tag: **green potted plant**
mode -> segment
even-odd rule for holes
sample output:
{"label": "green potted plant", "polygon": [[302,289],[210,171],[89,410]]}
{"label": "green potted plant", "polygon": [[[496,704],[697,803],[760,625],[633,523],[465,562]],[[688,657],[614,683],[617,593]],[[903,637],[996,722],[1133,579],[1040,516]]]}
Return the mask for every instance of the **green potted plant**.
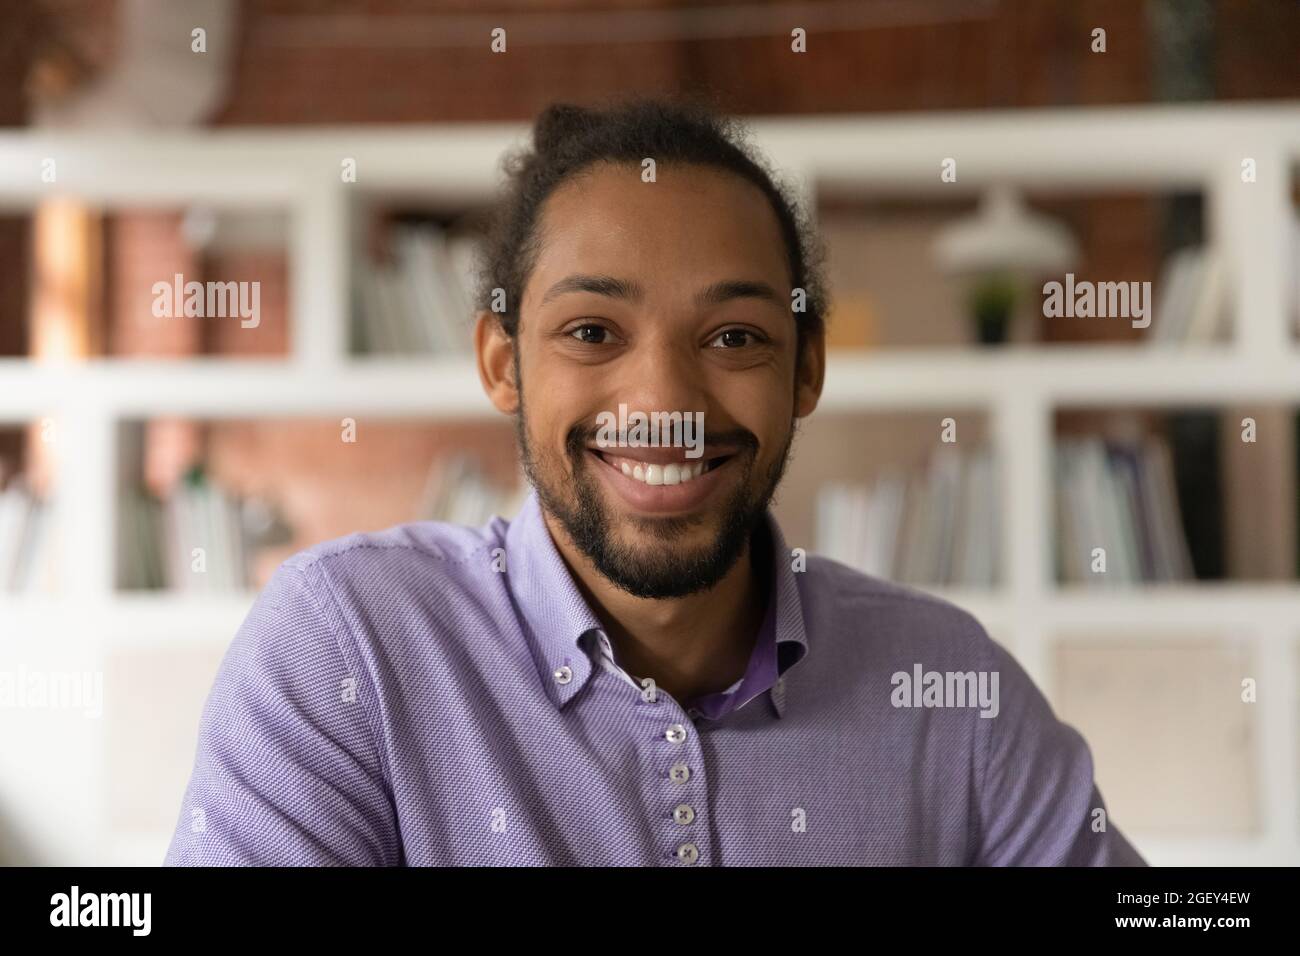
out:
{"label": "green potted plant", "polygon": [[986,345],[1006,343],[1010,337],[1010,326],[1022,295],[1032,288],[1035,277],[1058,274],[1077,258],[1078,246],[1066,226],[1028,208],[1013,186],[1003,183],[991,185],[983,195],[975,213],[958,219],[942,228],[933,245],[938,266],[946,273],[965,282],[967,305],[974,324],[976,341]]}
{"label": "green potted plant", "polygon": [[969,309],[974,321],[976,341],[983,345],[1003,344],[1009,340],[1011,323],[1019,297],[1019,287],[1013,278],[1004,274],[994,274],[977,278],[971,289],[968,302]]}

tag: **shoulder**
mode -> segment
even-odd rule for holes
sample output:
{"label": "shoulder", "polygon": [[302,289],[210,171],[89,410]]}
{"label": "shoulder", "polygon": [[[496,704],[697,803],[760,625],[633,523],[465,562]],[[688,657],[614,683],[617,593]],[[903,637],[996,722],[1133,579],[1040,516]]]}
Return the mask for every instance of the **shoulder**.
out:
{"label": "shoulder", "polygon": [[467,631],[490,634],[507,622],[509,603],[502,574],[493,571],[494,556],[505,546],[506,520],[497,518],[477,529],[443,522],[414,522],[325,541],[299,552],[282,562],[260,593],[235,640],[236,647],[254,670],[291,670],[309,659],[336,668],[341,664],[353,676],[391,671],[388,663],[400,656],[408,670],[416,657],[427,664],[464,642],[460,637]]}
{"label": "shoulder", "polygon": [[497,518],[478,528],[433,521],[404,523],[376,532],[356,533],[320,543],[297,553],[282,562],[260,593],[244,627],[274,635],[281,648],[311,632],[332,635],[348,659],[352,649],[389,642],[401,644],[412,636],[452,630],[485,604],[497,605],[504,575],[494,573],[495,558],[503,552],[508,521]]}
{"label": "shoulder", "polygon": [[498,516],[479,528],[436,521],[425,521],[400,524],[381,531],[356,533],[323,542],[295,554],[282,564],[281,572],[297,575],[315,588],[323,587],[350,592],[417,581],[426,586],[474,577],[481,566],[489,565],[499,548],[504,548],[508,522]]}
{"label": "shoulder", "polygon": [[498,516],[480,528],[437,521],[423,521],[398,524],[382,531],[354,533],[320,543],[297,553],[287,562],[302,567],[322,563],[334,568],[342,569],[387,556],[415,561],[424,564],[455,564],[474,558],[490,547],[503,543],[508,522]]}
{"label": "shoulder", "polygon": [[920,590],[874,577],[834,560],[819,556],[809,556],[805,574],[797,574],[805,616],[815,636],[828,635],[851,645],[864,642],[883,651],[892,650],[971,662],[990,662],[999,649],[975,616],[952,602]]}

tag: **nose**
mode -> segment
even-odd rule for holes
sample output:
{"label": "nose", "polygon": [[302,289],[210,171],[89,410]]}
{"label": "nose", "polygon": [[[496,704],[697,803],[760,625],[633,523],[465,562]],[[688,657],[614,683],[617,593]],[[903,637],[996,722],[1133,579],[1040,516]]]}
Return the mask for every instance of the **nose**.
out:
{"label": "nose", "polygon": [[665,336],[642,342],[619,370],[616,400],[627,404],[629,410],[694,413],[706,411],[708,402],[705,378],[698,347],[687,341],[670,340]]}

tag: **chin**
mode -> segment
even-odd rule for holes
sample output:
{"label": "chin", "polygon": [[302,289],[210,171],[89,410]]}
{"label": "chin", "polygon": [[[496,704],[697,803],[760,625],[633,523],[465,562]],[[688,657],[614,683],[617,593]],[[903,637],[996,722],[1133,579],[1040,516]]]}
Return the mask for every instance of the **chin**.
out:
{"label": "chin", "polygon": [[692,512],[667,515],[648,514],[626,509],[623,504],[605,501],[606,513],[613,516],[621,545],[639,551],[638,545],[643,544],[648,534],[663,540],[672,540],[678,548],[688,542],[694,542],[702,549],[716,539],[719,520],[716,513],[707,509]]}

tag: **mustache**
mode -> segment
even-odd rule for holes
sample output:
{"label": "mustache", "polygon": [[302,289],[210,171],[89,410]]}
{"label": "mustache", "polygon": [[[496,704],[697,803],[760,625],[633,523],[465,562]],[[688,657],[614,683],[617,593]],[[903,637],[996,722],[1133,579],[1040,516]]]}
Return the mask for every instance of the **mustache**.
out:
{"label": "mustache", "polygon": [[[759,447],[759,441],[754,433],[743,427],[737,426],[731,429],[710,431],[705,433],[702,444],[706,448],[712,445],[729,446],[736,446],[741,452],[756,453]],[[570,428],[566,434],[565,448],[571,460],[578,461],[589,445],[595,444],[599,431],[596,427],[578,423]],[[618,435],[619,440],[625,440],[627,435]]]}

